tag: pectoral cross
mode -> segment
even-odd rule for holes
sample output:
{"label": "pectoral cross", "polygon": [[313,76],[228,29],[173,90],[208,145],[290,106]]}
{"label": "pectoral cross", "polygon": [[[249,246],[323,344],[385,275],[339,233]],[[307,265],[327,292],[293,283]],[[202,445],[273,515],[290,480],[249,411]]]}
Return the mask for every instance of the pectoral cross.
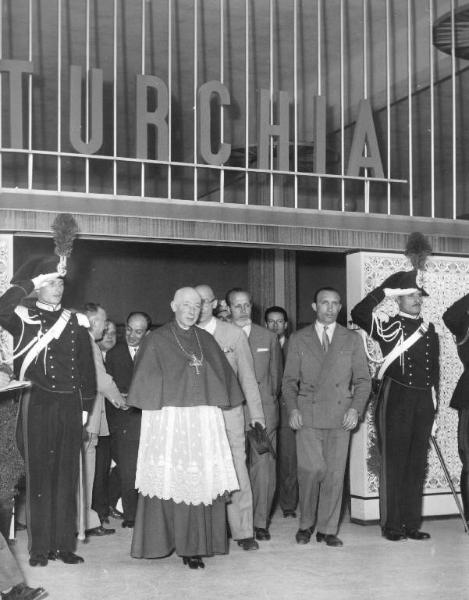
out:
{"label": "pectoral cross", "polygon": [[200,374],[199,367],[202,367],[203,364],[201,360],[197,358],[198,357],[194,354],[193,353],[191,361],[189,362],[189,366],[194,367],[197,375],[199,375]]}

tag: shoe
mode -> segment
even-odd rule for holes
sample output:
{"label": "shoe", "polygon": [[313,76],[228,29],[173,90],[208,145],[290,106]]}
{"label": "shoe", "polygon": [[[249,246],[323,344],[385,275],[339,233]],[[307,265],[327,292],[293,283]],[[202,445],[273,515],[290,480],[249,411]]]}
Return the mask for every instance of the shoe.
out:
{"label": "shoe", "polygon": [[392,530],[394,529],[383,528],[382,532],[382,536],[386,539],[390,541],[401,541],[407,539],[407,535],[401,530]]}
{"label": "shoe", "polygon": [[122,524],[120,525],[124,528],[133,528],[134,526],[134,521],[132,520],[123,520]]}
{"label": "shoe", "polygon": [[56,560],[60,560],[65,563],[68,564],[77,564],[82,563],[85,561],[82,557],[77,555],[72,552],[68,551],[57,551],[55,554],[55,558]]}
{"label": "shoe", "polygon": [[343,546],[343,544],[342,540],[335,535],[331,534],[325,534],[318,532],[316,535],[316,541],[320,543],[325,542],[328,546],[335,547],[339,547]]}
{"label": "shoe", "polygon": [[118,510],[114,507],[110,506],[109,509],[109,516],[116,519],[123,519],[123,513]]}
{"label": "shoe", "polygon": [[48,593],[42,588],[32,588],[23,583],[20,583],[12,588],[9,592],[0,594],[3,600],[40,600],[47,597]]}
{"label": "shoe", "polygon": [[105,528],[102,526],[97,526],[97,527],[85,530],[85,535],[88,536],[103,536],[110,535],[115,533],[115,529],[111,528]]}
{"label": "shoe", "polygon": [[46,555],[40,554],[31,554],[29,561],[30,566],[47,566],[48,562],[48,558]]}
{"label": "shoe", "polygon": [[295,518],[297,516],[295,511],[293,510],[284,510],[283,513],[283,517],[286,518],[290,517]]}
{"label": "shoe", "polygon": [[305,529],[298,529],[298,530],[295,536],[296,541],[298,544],[302,544],[304,545],[309,543],[310,541],[311,536],[314,530],[314,525],[309,528]]}
{"label": "shoe", "polygon": [[407,538],[420,541],[429,539],[432,537],[428,533],[421,531],[417,529],[408,529],[410,530],[406,530],[406,536]]}
{"label": "shoe", "polygon": [[271,539],[271,536],[269,532],[266,528],[255,528],[255,536],[257,540],[263,541],[267,541]]}
{"label": "shoe", "polygon": [[200,556],[183,556],[182,559],[183,559],[183,563],[184,565],[188,565],[190,569],[192,569],[205,568],[205,564]]}
{"label": "shoe", "polygon": [[238,544],[243,550],[248,551],[253,550],[257,550],[259,549],[259,545],[255,539],[254,540],[254,536],[249,538],[245,538],[237,541]]}

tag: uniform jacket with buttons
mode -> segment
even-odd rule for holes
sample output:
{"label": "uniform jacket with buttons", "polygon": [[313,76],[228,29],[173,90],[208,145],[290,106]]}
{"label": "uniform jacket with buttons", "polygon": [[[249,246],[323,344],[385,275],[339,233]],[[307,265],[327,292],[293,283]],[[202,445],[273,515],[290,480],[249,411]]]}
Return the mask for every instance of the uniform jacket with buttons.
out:
{"label": "uniform jacket with buttons", "polygon": [[449,307],[443,315],[443,321],[448,328],[455,337],[459,357],[464,367],[464,370],[456,386],[451,399],[450,406],[455,409],[465,409],[469,408],[469,337],[468,333],[469,329],[469,293]]}
{"label": "uniform jacket with buttons", "polygon": [[308,326],[290,335],[282,386],[282,394],[289,410],[298,409],[302,416],[303,426],[324,429],[342,429],[344,415],[349,408],[354,408],[362,415],[370,394],[371,384],[368,366],[362,340],[357,333],[336,324],[335,330],[327,352],[323,348],[313,325]]}
{"label": "uniform jacket with buttons", "polygon": [[[24,376],[35,385],[49,392],[81,396],[83,410],[89,411],[92,407],[96,394],[96,385],[95,370],[90,339],[87,328],[79,324],[76,314],[72,314],[59,339],[52,339],[46,348],[42,350],[36,359],[32,361]],[[15,354],[19,353],[40,331],[45,334],[57,321],[62,311],[46,311],[34,305],[27,309],[27,318],[23,319],[14,312],[25,297],[33,291],[35,285],[29,280],[17,284],[8,289],[0,299],[0,325],[14,336]],[[19,373],[26,351],[16,362],[15,369]]]}
{"label": "uniform jacket with buttons", "polygon": [[[423,336],[399,357],[391,363],[386,371],[385,375],[397,382],[408,387],[423,389],[438,388],[439,380],[439,341],[433,324],[431,322],[427,332]],[[360,302],[351,311],[352,320],[369,334],[372,330],[372,316],[374,308],[385,298],[385,291],[379,287],[372,291]],[[399,314],[391,318],[383,325],[387,328],[393,325],[395,329],[399,324],[402,329],[405,340],[415,332],[424,321],[420,318],[416,319]],[[383,356],[388,355],[398,341],[386,341],[373,329],[372,337],[379,343]]]}

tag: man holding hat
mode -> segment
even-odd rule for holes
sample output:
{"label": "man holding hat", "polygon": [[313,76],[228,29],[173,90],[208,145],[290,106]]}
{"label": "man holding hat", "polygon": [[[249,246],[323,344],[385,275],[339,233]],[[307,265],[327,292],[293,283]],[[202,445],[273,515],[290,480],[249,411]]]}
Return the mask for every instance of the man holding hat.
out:
{"label": "man holding hat", "polygon": [[[439,380],[439,344],[434,325],[423,321],[421,315],[422,297],[429,295],[417,282],[418,270],[394,273],[351,310],[352,320],[379,343],[384,359],[378,374],[380,382],[375,417],[381,457],[380,490],[380,515],[383,536],[392,542],[406,539],[425,540],[431,536],[427,533],[420,531],[421,519],[422,491],[424,481],[428,447],[436,408],[436,392]],[[395,298],[399,308],[398,314],[391,317],[374,310],[387,297]]]}
{"label": "man holding hat", "polygon": [[[25,461],[26,475],[26,506],[30,559],[30,566],[45,566],[49,560],[59,560],[71,564],[83,562],[82,558],[73,553],[76,543],[76,498],[83,417],[82,413],[90,410],[96,395],[95,370],[86,317],[61,308],[64,285],[62,275],[57,272],[58,256],[35,258],[24,265],[13,278],[12,285],[0,299],[0,325],[14,336],[14,355],[18,378],[31,381],[31,387],[22,397],[18,422],[18,441]],[[22,302],[28,297],[27,306]]]}

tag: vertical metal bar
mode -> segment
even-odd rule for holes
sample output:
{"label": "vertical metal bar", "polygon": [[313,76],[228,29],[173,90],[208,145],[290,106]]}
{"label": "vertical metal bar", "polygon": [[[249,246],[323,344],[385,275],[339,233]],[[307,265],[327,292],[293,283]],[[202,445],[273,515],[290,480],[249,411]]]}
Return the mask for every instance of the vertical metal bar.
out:
{"label": "vertical metal bar", "polygon": [[[32,142],[32,72],[28,76],[28,189],[31,190],[33,182],[33,165]],[[32,8],[32,0],[29,0],[28,9],[28,60],[32,62],[32,25],[33,21]]]}
{"label": "vertical metal bar", "polygon": [[193,134],[194,156],[194,171],[193,175],[194,179],[194,201],[198,201],[198,176],[197,161],[198,155],[197,132],[197,120],[198,116],[197,105],[197,94],[198,72],[198,0],[194,0],[194,45],[193,52],[194,56],[193,75],[194,79],[193,86]]}
{"label": "vertical metal bar", "polygon": [[[146,0],[141,0],[141,65],[141,71],[142,75],[145,75],[145,66],[146,62],[145,60],[146,38]],[[145,196],[145,162],[141,161],[141,192],[141,197],[144,198]]]}
{"label": "vertical metal bar", "polygon": [[[386,150],[387,154],[387,174],[388,180],[391,177],[391,122],[390,85],[390,45],[391,41],[390,34],[390,7],[389,0],[386,0],[386,118],[387,140],[387,146]],[[391,183],[387,181],[387,214],[391,215]]]}
{"label": "vertical metal bar", "polygon": [[61,192],[61,151],[62,147],[61,145],[62,125],[61,121],[62,109],[62,100],[61,96],[62,92],[62,0],[57,0],[57,17],[58,21],[57,44],[57,154],[57,191]]}
{"label": "vertical metal bar", "polygon": [[[220,0],[220,80],[223,85],[224,83],[224,0]],[[224,142],[224,112],[223,107],[224,106],[220,105],[220,132],[221,142]],[[223,167],[220,171],[220,203],[224,203],[224,170]]]}
{"label": "vertical metal bar", "polygon": [[[3,119],[0,117],[0,190],[3,185],[3,150],[2,152],[3,144],[3,128],[2,123]],[[0,59],[4,58],[3,57],[3,0],[0,0]],[[2,76],[0,73],[0,102],[3,94],[2,80]]]}
{"label": "vertical metal bar", "polygon": [[[273,0],[269,0],[269,80],[270,102],[270,125],[273,125],[274,105],[274,74],[273,67],[274,57],[273,34],[274,36],[273,27]],[[269,184],[269,203],[272,208],[274,204],[274,180],[273,173],[274,145],[273,138],[271,135],[270,140],[270,162],[269,169],[270,167]],[[277,150],[280,150],[279,146]]]}
{"label": "vertical metal bar", "polygon": [[412,31],[411,16],[412,4],[411,0],[407,0],[407,39],[408,61],[408,139],[409,161],[409,216],[413,216],[413,136],[413,132],[412,117],[413,119],[412,106]]}
{"label": "vertical metal bar", "polygon": [[[89,82],[90,60],[90,0],[86,0],[86,43],[85,41],[86,48],[85,52],[86,60],[86,72],[85,79],[86,83],[85,88],[85,130],[86,142],[89,142],[90,125],[89,104],[90,97],[89,94]],[[89,158],[85,158],[85,193],[89,193]]]}
{"label": "vertical metal bar", "polygon": [[298,209],[298,50],[297,46],[298,34],[298,11],[297,0],[294,0],[293,38],[294,50],[294,56],[293,75],[294,79],[293,83],[294,91],[294,168],[295,172],[294,181],[294,208]]}
{"label": "vertical metal bar", "polygon": [[117,194],[117,117],[117,0],[114,0],[112,20],[112,135],[112,154],[113,158],[112,163],[112,192],[115,197]]}
{"label": "vertical metal bar", "polygon": [[168,200],[171,200],[172,194],[172,169],[171,165],[172,155],[172,4],[173,0],[168,0],[168,25],[167,29],[168,33],[168,92],[169,96],[168,117],[168,166],[167,173],[168,185],[167,190],[168,196]]}
{"label": "vertical metal bar", "polygon": [[435,109],[434,86],[434,57],[433,34],[434,13],[433,8],[433,0],[429,0],[429,46],[430,86],[430,171],[431,201],[431,217],[435,218]]}
{"label": "vertical metal bar", "polygon": [[342,213],[345,209],[345,182],[344,178],[345,170],[345,127],[344,106],[345,102],[344,93],[345,93],[344,86],[344,0],[340,0],[340,118],[341,140],[340,142],[341,146],[341,194],[341,207]]}
{"label": "vertical metal bar", "polygon": [[245,166],[245,205],[249,205],[249,174],[248,170],[249,164],[249,0],[245,0]]}
{"label": "vertical metal bar", "polygon": [[[322,44],[321,31],[322,5],[322,0],[318,0],[317,7],[317,74],[317,78],[318,96],[322,96],[322,55],[321,48]],[[322,208],[322,177],[319,176],[317,180],[318,184],[318,209],[321,210]]]}
{"label": "vertical metal bar", "polygon": [[[367,34],[368,24],[368,0],[363,0],[363,89],[364,99],[367,99],[368,95],[368,38]],[[369,214],[370,208],[370,183],[368,179],[368,169],[364,168],[364,174],[365,178],[364,183],[364,212]],[[368,154],[366,145],[364,151],[366,156]]]}
{"label": "vertical metal bar", "polygon": [[454,0],[451,0],[451,77],[452,99],[452,185],[453,189],[452,198],[452,218],[456,220],[457,210],[457,168],[456,129],[456,74],[455,69],[456,65],[455,46],[455,22],[454,13],[455,11]]}
{"label": "vertical metal bar", "polygon": [[117,116],[117,0],[113,0],[113,195],[117,196]]}

